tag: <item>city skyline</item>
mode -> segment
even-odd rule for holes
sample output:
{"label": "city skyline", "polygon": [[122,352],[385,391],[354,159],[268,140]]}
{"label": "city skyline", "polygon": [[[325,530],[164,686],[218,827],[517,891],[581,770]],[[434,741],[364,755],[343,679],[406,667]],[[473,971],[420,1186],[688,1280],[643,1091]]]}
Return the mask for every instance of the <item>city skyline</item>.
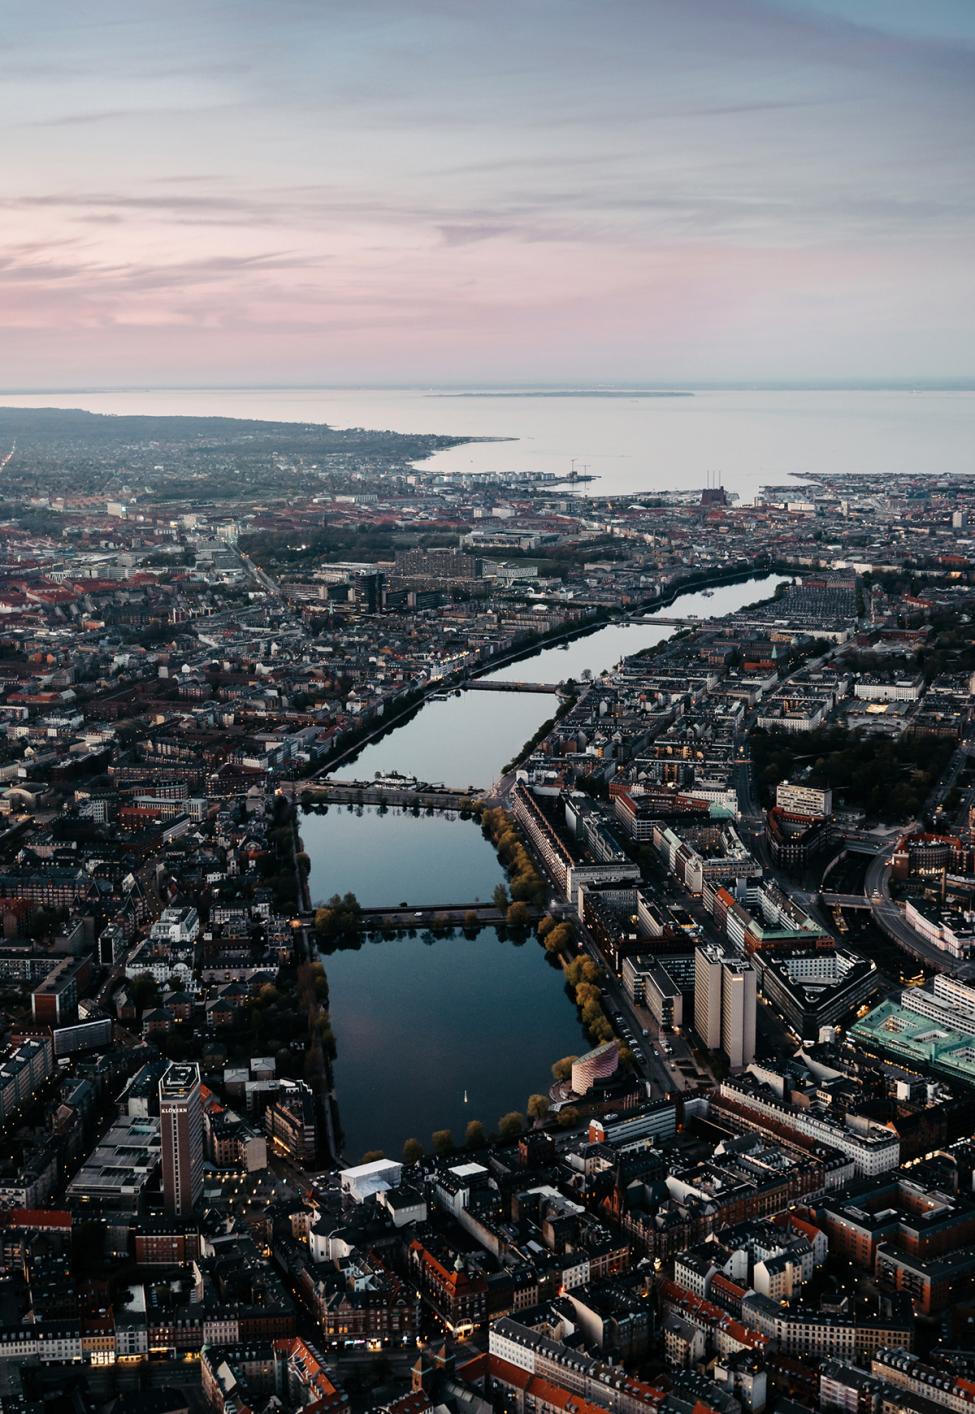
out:
{"label": "city skyline", "polygon": [[0,276],[6,335],[0,386],[20,388],[118,385],[513,383],[964,382],[971,377],[972,110],[975,18],[965,4],[875,6],[852,0],[737,0],[732,4],[511,5],[393,4],[141,6],[137,14],[106,0],[79,13],[56,3],[43,35],[24,4],[8,10],[3,120],[9,139]]}

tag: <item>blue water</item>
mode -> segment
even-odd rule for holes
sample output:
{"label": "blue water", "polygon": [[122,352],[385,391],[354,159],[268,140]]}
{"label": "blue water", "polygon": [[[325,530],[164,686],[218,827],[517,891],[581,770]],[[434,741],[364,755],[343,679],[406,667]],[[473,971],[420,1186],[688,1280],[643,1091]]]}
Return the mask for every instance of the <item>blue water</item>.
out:
{"label": "blue water", "polygon": [[434,940],[430,933],[365,944],[357,951],[336,952],[325,958],[336,1043],[335,1081],[347,1160],[357,1162],[366,1150],[377,1148],[398,1159],[405,1138],[416,1137],[428,1148],[433,1130],[449,1127],[459,1141],[468,1120],[479,1119],[490,1130],[508,1110],[524,1111],[529,1094],[548,1089],[551,1064],[564,1055],[585,1053],[589,1046],[557,970],[534,939],[518,944],[487,928],[471,940],[458,933]]}
{"label": "blue water", "polygon": [[484,838],[477,824],[440,814],[415,816],[391,808],[384,814],[376,807],[347,807],[332,804],[326,814],[313,810],[302,814],[300,828],[303,844],[311,860],[310,888],[313,902],[319,903],[336,893],[353,892],[364,907],[396,906],[403,902],[413,905],[458,904],[489,900],[494,888],[504,877],[492,845]]}

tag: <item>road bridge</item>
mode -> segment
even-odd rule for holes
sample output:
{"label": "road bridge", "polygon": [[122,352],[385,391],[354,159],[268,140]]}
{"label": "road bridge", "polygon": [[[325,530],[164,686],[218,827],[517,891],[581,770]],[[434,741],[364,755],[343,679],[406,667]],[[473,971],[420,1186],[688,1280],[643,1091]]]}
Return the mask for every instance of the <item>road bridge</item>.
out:
{"label": "road bridge", "polygon": [[300,800],[309,796],[313,802],[343,804],[416,806],[450,811],[472,810],[481,800],[484,793],[480,788],[472,786],[461,788],[442,786],[369,782],[315,781],[295,782],[295,790]]}
{"label": "road bridge", "polygon": [[681,628],[700,626],[708,621],[705,617],[700,616],[679,618],[667,617],[652,613],[642,615],[632,615],[628,622],[635,624]]}
{"label": "road bridge", "polygon": [[[365,931],[380,929],[406,930],[436,927],[463,927],[475,920],[478,926],[498,926],[506,923],[506,911],[499,910],[491,902],[476,901],[468,903],[447,903],[431,905],[370,907],[360,909],[360,930]],[[534,924],[540,915],[539,910],[528,905],[527,923]],[[313,911],[307,915],[309,922],[315,917]]]}
{"label": "road bridge", "polygon": [[560,694],[564,691],[563,684],[521,681],[495,680],[484,678],[476,678],[462,685],[466,690],[504,692],[543,693]]}
{"label": "road bridge", "polygon": [[850,894],[834,892],[821,892],[819,896],[820,902],[823,906],[833,908],[854,909],[870,911],[872,907],[871,902],[862,894]]}

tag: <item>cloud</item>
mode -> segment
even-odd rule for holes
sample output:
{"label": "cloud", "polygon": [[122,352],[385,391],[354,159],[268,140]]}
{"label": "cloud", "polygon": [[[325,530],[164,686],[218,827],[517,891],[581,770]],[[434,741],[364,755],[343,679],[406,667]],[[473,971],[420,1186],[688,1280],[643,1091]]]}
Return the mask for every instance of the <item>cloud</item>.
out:
{"label": "cloud", "polygon": [[411,329],[418,350],[441,329],[462,349],[498,337],[498,360],[548,332],[557,362],[569,346],[617,350],[621,362],[667,330],[708,347],[719,310],[745,351],[775,329],[787,349],[824,307],[836,312],[829,339],[860,338],[864,307],[850,293],[866,289],[887,330],[910,342],[922,320],[957,359],[971,281],[962,253],[975,237],[970,139],[975,109],[975,28],[940,4],[875,6],[868,0],[623,0],[415,0],[278,0],[174,0],[167,6],[52,0],[50,26],[41,37],[25,0],[10,0],[0,124],[18,134],[5,151],[0,276],[5,328],[47,330],[54,350],[74,331],[103,330],[106,361],[124,329],[241,330],[232,358],[264,357],[258,330],[297,340],[337,329],[386,357],[377,329]]}

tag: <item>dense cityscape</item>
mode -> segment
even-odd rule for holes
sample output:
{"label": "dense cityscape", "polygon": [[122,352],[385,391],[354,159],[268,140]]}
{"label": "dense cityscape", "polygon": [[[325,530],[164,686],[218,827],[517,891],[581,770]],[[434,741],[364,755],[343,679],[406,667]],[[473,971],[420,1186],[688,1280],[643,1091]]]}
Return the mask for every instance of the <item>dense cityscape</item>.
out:
{"label": "dense cityscape", "polygon": [[599,469],[447,474],[425,464],[459,439],[229,418],[108,417],[68,410],[0,408],[0,1235],[0,1410],[243,1414],[303,1408],[353,1414],[592,1414],[969,1410],[975,1400],[975,490],[969,476],[816,474],[769,486],[745,505],[712,474],[695,490],[601,493]]}

